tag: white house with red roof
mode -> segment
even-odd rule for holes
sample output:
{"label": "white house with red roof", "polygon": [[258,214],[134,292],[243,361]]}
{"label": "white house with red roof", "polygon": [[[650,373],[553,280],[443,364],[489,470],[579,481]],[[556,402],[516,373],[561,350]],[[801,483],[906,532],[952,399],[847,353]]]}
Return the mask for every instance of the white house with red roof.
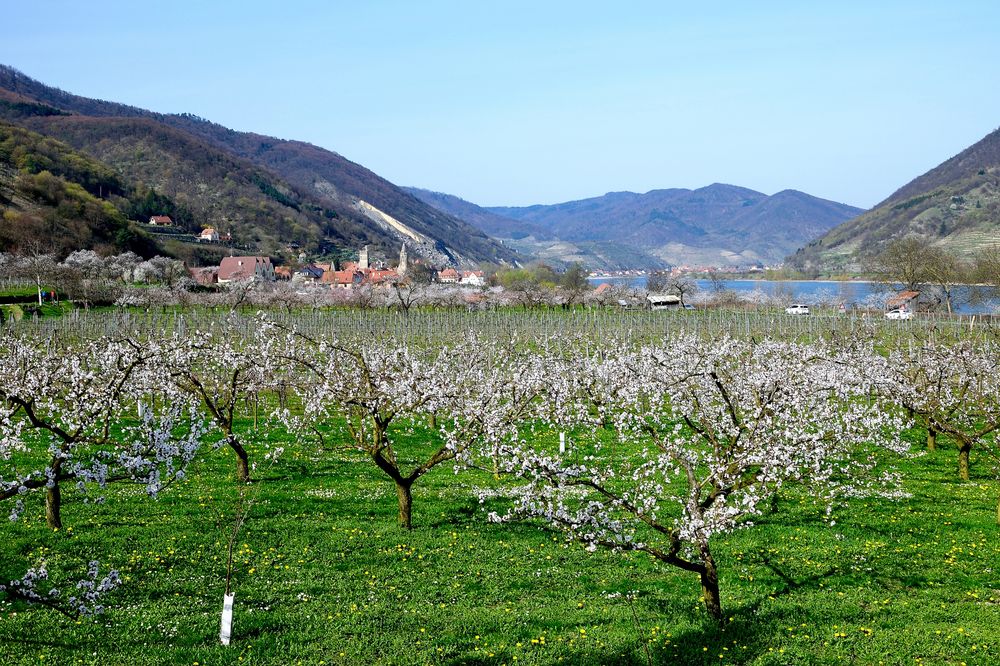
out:
{"label": "white house with red roof", "polygon": [[483,271],[462,271],[459,283],[463,285],[481,287],[486,285],[485,275]]}
{"label": "white house with red roof", "polygon": [[213,228],[209,227],[204,229],[198,237],[198,242],[219,242],[220,238],[219,233]]}
{"label": "white house with red roof", "polygon": [[154,215],[150,217],[149,224],[153,226],[172,226],[173,222],[171,218],[165,215]]}

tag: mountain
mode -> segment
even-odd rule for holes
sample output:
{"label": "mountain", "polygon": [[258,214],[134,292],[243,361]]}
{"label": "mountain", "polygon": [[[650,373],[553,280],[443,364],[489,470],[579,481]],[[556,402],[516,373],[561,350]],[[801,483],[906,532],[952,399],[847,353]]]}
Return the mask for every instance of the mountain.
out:
{"label": "mountain", "polygon": [[880,253],[888,243],[911,235],[926,238],[960,256],[968,257],[984,246],[997,244],[1000,239],[1000,130],[996,130],[972,146],[908,183],[869,211],[834,228],[802,248],[788,260],[802,270],[827,272],[861,270],[866,259]]}
{"label": "mountain", "polygon": [[468,223],[436,210],[365,168],[333,152],[306,143],[235,131],[190,115],[161,114],[121,104],[81,97],[44,85],[7,66],[0,66],[0,118],[62,141],[77,150],[108,165],[139,188],[151,189],[191,212],[191,227],[212,226],[231,232],[236,242],[261,252],[276,255],[288,252],[287,247],[300,246],[314,252],[355,249],[367,243],[377,253],[393,258],[404,240],[416,253],[438,263],[514,262],[516,254]]}
{"label": "mountain", "polygon": [[542,227],[499,215],[456,196],[413,187],[403,187],[405,191],[435,208],[472,224],[492,237],[508,239],[522,239],[531,235],[538,240],[552,240],[553,234]]}
{"label": "mountain", "polygon": [[858,213],[862,210],[789,189],[770,196],[743,187],[715,184],[695,190],[683,189],[654,190],[646,193],[614,192],[597,197],[551,205],[479,208],[460,199],[418,190],[409,190],[431,204],[466,219],[489,233],[505,239],[522,252],[562,261],[580,260],[592,268],[652,268],[681,264],[738,265],[779,262],[790,252]]}
{"label": "mountain", "polygon": [[525,256],[557,266],[566,266],[578,262],[592,269],[606,269],[610,270],[641,266],[655,268],[663,268],[669,266],[667,262],[629,246],[610,241],[587,241],[571,242],[558,238],[550,231],[539,225],[499,215],[456,196],[411,187],[405,189],[416,197],[442,211],[467,221],[476,226],[492,237],[502,239],[505,244]]}

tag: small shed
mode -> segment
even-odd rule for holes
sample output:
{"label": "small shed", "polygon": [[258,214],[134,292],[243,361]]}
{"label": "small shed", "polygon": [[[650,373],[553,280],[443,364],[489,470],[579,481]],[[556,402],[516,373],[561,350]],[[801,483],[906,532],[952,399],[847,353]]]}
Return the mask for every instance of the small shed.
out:
{"label": "small shed", "polygon": [[681,301],[680,296],[671,294],[650,293],[647,297],[647,302],[651,310],[660,310],[664,309],[677,308],[681,307]]}

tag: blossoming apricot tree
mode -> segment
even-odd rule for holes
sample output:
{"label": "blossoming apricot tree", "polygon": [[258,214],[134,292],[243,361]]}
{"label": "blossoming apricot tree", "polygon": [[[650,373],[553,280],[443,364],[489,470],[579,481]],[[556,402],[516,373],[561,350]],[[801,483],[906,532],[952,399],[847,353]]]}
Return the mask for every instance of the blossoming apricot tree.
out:
{"label": "blossoming apricot tree", "polygon": [[790,483],[801,483],[829,506],[840,497],[897,493],[897,479],[891,474],[876,474],[877,458],[863,443],[869,442],[902,452],[905,448],[894,435],[893,417],[865,398],[872,390],[864,374],[854,370],[865,361],[817,346],[727,339],[705,341],[690,337],[681,337],[636,351],[611,349],[558,368],[577,374],[579,402],[562,407],[562,419],[576,422],[578,431],[604,422],[616,435],[613,444],[578,445],[573,456],[558,456],[530,445],[511,444],[504,447],[505,470],[520,478],[513,506],[505,516],[492,514],[491,519],[539,518],[589,547],[644,552],[662,562],[699,575],[707,612],[718,621],[723,618],[717,563],[711,551],[712,537],[752,524],[778,490]]}
{"label": "blossoming apricot tree", "polygon": [[375,340],[365,342],[347,343],[329,339],[311,340],[300,336],[292,341],[294,348],[288,350],[288,357],[294,359],[307,373],[297,384],[297,391],[302,401],[303,416],[295,424],[301,431],[309,431],[323,438],[333,422],[344,419],[349,437],[346,446],[367,455],[377,467],[394,482],[397,494],[400,526],[407,529],[412,528],[412,486],[421,477],[435,467],[454,458],[459,451],[445,441],[431,446],[429,456],[422,451],[409,450],[404,458],[400,451],[403,430],[412,428],[414,423],[442,410],[447,402],[460,393],[465,384],[462,375],[476,363],[463,363],[473,351],[460,345],[422,352],[404,345]]}
{"label": "blossoming apricot tree", "polygon": [[886,398],[904,408],[928,429],[928,448],[934,448],[938,433],[950,436],[958,446],[958,473],[966,482],[970,477],[970,453],[974,447],[983,447],[996,453],[996,436],[1000,429],[1000,375],[997,371],[997,364],[1000,359],[1000,348],[995,342],[963,340],[948,344],[927,343],[895,350],[885,359],[869,365],[868,371]]}
{"label": "blossoming apricot tree", "polygon": [[9,468],[0,475],[0,500],[15,500],[10,519],[15,520],[23,509],[24,496],[33,490],[45,490],[46,521],[53,530],[61,527],[62,483],[73,480],[81,492],[91,485],[103,487],[111,481],[125,481],[142,484],[153,497],[167,484],[181,476],[200,448],[203,427],[186,402],[179,395],[163,401],[158,410],[146,409],[137,421],[130,416],[151,387],[164,383],[159,362],[163,351],[154,344],[140,345],[130,340],[100,339],[64,346],[35,339],[7,336],[0,340],[0,376],[5,377],[0,389],[0,458]]}

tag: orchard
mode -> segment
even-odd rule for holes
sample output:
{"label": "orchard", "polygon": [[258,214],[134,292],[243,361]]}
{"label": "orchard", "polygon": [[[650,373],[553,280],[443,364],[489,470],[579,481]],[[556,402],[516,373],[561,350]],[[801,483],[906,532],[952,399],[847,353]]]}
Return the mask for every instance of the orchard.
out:
{"label": "orchard", "polygon": [[0,663],[499,663],[989,663],[1000,660],[1000,539],[998,343],[993,338],[920,342],[876,335],[797,340],[677,331],[651,339],[604,332],[600,335],[502,336],[463,331],[432,343],[386,334],[308,331],[261,316],[237,326],[96,336],[0,336],[0,504],[5,516],[0,554]]}

